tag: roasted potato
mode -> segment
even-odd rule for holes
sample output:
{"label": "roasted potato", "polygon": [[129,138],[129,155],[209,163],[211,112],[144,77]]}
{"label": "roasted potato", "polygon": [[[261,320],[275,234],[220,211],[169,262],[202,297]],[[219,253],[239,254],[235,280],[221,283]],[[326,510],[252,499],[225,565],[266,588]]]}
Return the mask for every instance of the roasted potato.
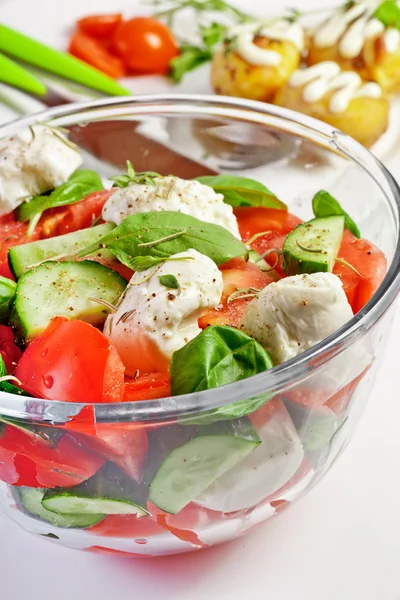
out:
{"label": "roasted potato", "polygon": [[306,102],[303,97],[304,87],[294,87],[288,82],[279,92],[275,100],[276,104],[308,115],[323,121],[351,136],[366,147],[373,145],[388,127],[389,113],[389,104],[386,98],[354,97],[343,112],[331,112],[330,107],[331,98],[338,90],[327,92],[320,101],[312,102]]}
{"label": "roasted potato", "polygon": [[234,50],[230,50],[227,44],[219,49],[213,56],[211,71],[211,81],[214,91],[218,94],[233,96],[262,101],[271,101],[279,90],[288,80],[291,74],[298,68],[301,58],[301,54],[298,48],[290,41],[276,41],[259,35],[254,41],[257,46],[280,53],[282,60],[277,66],[257,66],[249,63],[242,58]]}
{"label": "roasted potato", "polygon": [[328,47],[317,47],[311,37],[307,59],[308,66],[325,61],[335,61],[345,70],[352,70],[358,73],[364,80],[377,82],[386,94],[391,94],[400,91],[400,43],[394,52],[388,52],[385,42],[385,34],[383,33],[374,37],[365,40],[363,48],[359,55],[351,59],[343,57],[340,52],[338,44]]}

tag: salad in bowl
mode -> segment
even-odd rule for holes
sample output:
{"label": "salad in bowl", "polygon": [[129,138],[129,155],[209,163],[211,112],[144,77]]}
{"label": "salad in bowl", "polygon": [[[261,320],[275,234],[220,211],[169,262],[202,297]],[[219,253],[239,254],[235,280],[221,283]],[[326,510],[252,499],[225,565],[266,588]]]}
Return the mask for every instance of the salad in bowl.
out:
{"label": "salad in bowl", "polygon": [[[0,140],[0,355],[0,456],[1,504],[3,512],[32,532],[80,549],[146,556],[193,550],[231,539],[282,510],[320,478],[345,444],[370,385],[378,345],[375,322],[381,321],[397,292],[397,275],[390,274],[394,259],[364,234],[351,211],[334,192],[316,187],[307,199],[312,218],[299,218],[264,181],[228,172],[218,173],[198,162],[199,175],[153,171],[150,152],[148,170],[137,170],[126,153],[126,172],[105,177],[103,169],[86,168],[88,146],[73,143],[85,129],[63,128],[46,118],[17,126]],[[58,114],[67,116],[67,127],[80,122],[73,112],[59,109]],[[384,203],[389,193],[371,178]],[[284,121],[290,117],[280,109],[266,107]],[[132,117],[143,103],[129,100]],[[222,99],[207,100],[210,114]],[[372,311],[375,321],[364,324]],[[393,184],[384,171],[379,176]],[[233,110],[241,101],[229,101]]]}

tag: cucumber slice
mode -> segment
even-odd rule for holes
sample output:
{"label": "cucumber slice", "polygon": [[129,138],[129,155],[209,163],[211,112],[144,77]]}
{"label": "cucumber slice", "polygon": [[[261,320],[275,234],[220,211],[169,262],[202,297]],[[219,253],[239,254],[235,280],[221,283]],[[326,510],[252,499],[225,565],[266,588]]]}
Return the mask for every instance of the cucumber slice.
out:
{"label": "cucumber slice", "polygon": [[17,337],[22,341],[29,341],[42,332],[54,317],[63,316],[69,319],[79,319],[97,326],[105,321],[109,311],[105,306],[91,299],[95,298],[115,305],[128,283],[116,272],[98,263],[91,261],[82,262],[51,262],[45,263],[27,272],[19,279],[11,313],[11,322],[16,332]]}
{"label": "cucumber slice", "polygon": [[179,434],[176,439],[176,447],[165,457],[151,482],[149,498],[156,506],[169,513],[176,514],[211,485],[213,481],[243,460],[259,446],[260,440],[249,419],[244,418],[229,422],[220,422],[213,425],[194,428],[191,431],[193,438],[179,446]]}
{"label": "cucumber slice", "polygon": [[323,218],[317,218],[301,224],[296,227],[285,239],[283,247],[283,261],[282,268],[288,276],[307,273],[324,272],[332,272],[335,260],[340,247],[343,235],[345,221],[343,216],[334,216]]}
{"label": "cucumber slice", "polygon": [[41,489],[22,487],[14,488],[14,496],[21,510],[29,516],[57,527],[64,528],[87,528],[94,525],[106,517],[102,514],[76,514],[72,515],[58,514],[47,510],[43,507],[42,502],[45,490]]}
{"label": "cucumber slice", "polygon": [[146,508],[147,492],[145,487],[127,476],[111,463],[107,463],[92,477],[81,484],[70,488],[61,488],[48,490],[43,497],[42,506],[47,510],[58,514],[83,515],[103,514],[107,515],[114,514],[120,515],[133,514],[140,516],[149,516]]}
{"label": "cucumber slice", "polygon": [[[85,229],[67,234],[14,247],[9,249],[8,256],[9,265],[12,272],[17,279],[34,265],[36,265],[47,259],[64,254],[77,253],[84,248],[89,245],[96,242],[113,229],[115,225],[110,223],[106,223],[92,228]],[[112,259],[113,255],[108,250],[101,250],[101,256]]]}
{"label": "cucumber slice", "polygon": [[304,458],[303,448],[289,414],[280,400],[274,399],[268,405],[261,409],[255,418],[261,422],[255,426],[262,443],[245,459],[213,482],[202,494],[195,498],[194,502],[209,509],[227,513],[239,511],[253,507],[263,501],[285,485],[298,470]]}

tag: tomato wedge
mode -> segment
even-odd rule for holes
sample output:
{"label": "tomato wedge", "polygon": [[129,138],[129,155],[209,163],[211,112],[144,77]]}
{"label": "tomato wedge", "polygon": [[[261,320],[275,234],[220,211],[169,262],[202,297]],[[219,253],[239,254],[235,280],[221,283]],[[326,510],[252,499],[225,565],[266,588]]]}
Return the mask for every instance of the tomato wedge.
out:
{"label": "tomato wedge", "polygon": [[18,362],[22,356],[22,352],[20,348],[15,344],[14,340],[14,336],[13,332],[11,328],[4,325],[0,325],[0,352],[4,361],[8,374],[14,373]]}
{"label": "tomato wedge", "polygon": [[124,401],[131,402],[131,401],[150,400],[167,397],[171,396],[170,383],[170,376],[168,372],[160,372],[141,375],[136,379],[130,379],[125,382]]}
{"label": "tomato wedge", "polygon": [[82,321],[77,320],[69,321],[62,317],[55,317],[41,335],[35,338],[25,351],[17,367],[16,376],[22,383],[23,389],[34,396],[51,400],[62,400],[68,402],[81,402],[85,404],[95,402],[117,402],[123,400],[124,388],[124,367],[113,344],[96,328]]}
{"label": "tomato wedge", "polygon": [[12,274],[8,264],[8,250],[12,247],[25,244],[39,239],[40,235],[40,227],[36,227],[33,233],[29,238],[27,235],[28,223],[23,223],[15,221],[13,213],[0,217],[0,275],[14,280],[14,276]]}
{"label": "tomato wedge", "polygon": [[122,21],[122,13],[115,13],[113,14],[92,15],[79,19],[77,23],[78,30],[90,36],[101,39],[109,39],[114,33]]}
{"label": "tomato wedge", "polygon": [[221,303],[217,308],[207,309],[201,315],[198,321],[200,328],[204,328],[211,325],[226,325],[234,327],[239,327],[246,307],[251,298],[245,299],[236,299],[228,303],[229,296],[239,288],[244,289],[251,288],[262,289],[274,280],[260,270],[257,266],[242,259],[234,259],[224,264],[220,269],[222,273],[224,286]]}
{"label": "tomato wedge", "polygon": [[24,486],[53,488],[58,487],[70,487],[84,481],[96,473],[105,462],[103,458],[84,448],[72,437],[68,434],[58,436],[49,442],[39,435],[31,431],[25,431],[15,426],[2,424],[0,432],[0,458],[7,460],[0,471],[0,476],[8,479],[7,483]]}
{"label": "tomato wedge", "polygon": [[81,32],[75,32],[71,38],[68,51],[73,56],[84,61],[100,71],[113,78],[118,79],[124,76],[125,72],[124,64],[119,57],[113,55],[96,39]]}
{"label": "tomato wedge", "polygon": [[164,533],[165,529],[160,525],[151,517],[138,517],[135,515],[108,515],[107,517],[87,530],[95,535],[107,537],[134,538],[143,539]]}

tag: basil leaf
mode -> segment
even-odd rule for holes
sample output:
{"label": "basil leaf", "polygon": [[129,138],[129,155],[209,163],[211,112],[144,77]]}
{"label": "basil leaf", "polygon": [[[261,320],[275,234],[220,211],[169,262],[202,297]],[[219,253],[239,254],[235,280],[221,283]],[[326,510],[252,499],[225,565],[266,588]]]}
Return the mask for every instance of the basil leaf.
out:
{"label": "basil leaf", "polygon": [[254,397],[207,411],[189,418],[183,418],[179,420],[182,425],[208,425],[216,422],[235,419],[251,414],[263,406],[273,398],[276,394],[262,394]]}
{"label": "basil leaf", "polygon": [[[234,328],[226,326],[210,326],[182,348],[173,354],[170,368],[171,380],[171,395],[187,394],[217,387],[241,380],[272,368],[273,364],[269,355],[258,342],[243,332]],[[263,395],[262,396],[228,405],[190,419],[190,423],[202,423],[235,418],[250,413],[270,399]]]}
{"label": "basil leaf", "polygon": [[177,279],[175,275],[171,274],[165,274],[167,275],[162,275],[158,277],[160,284],[168,288],[173,289],[179,289],[179,284]]}
{"label": "basil leaf", "polygon": [[199,182],[212,188],[215,192],[220,193],[224,196],[224,202],[234,207],[245,206],[272,208],[283,210],[287,210],[287,206],[282,202],[265,186],[261,183],[248,178],[222,174],[214,176],[203,176],[196,178]]}
{"label": "basil leaf", "polygon": [[16,284],[13,280],[0,276],[0,322],[4,322],[9,318],[10,312],[10,303],[13,298],[15,294],[16,288]]}
{"label": "basil leaf", "polygon": [[[138,213],[125,218],[122,223],[93,245],[82,250],[78,256],[82,257],[104,248],[108,248],[120,262],[132,268],[133,261],[137,261],[137,257],[150,257],[164,260],[177,253],[184,252],[190,249],[194,249],[212,259],[217,265],[222,264],[233,258],[247,255],[247,249],[245,244],[235,237],[224,227],[201,221],[193,217],[182,213],[169,211]],[[150,266],[157,264],[153,262]]]}
{"label": "basil leaf", "polygon": [[129,265],[127,264],[132,270],[140,272],[147,270],[164,262],[165,259],[153,257],[155,256],[140,256],[136,257],[129,261]]}
{"label": "basil leaf", "polygon": [[353,233],[357,238],[361,237],[360,231],[355,223],[348,213],[344,210],[336,199],[328,192],[324,190],[319,190],[312,199],[312,207],[314,215],[319,218],[324,217],[336,216],[337,215],[344,216],[345,222],[345,227]]}
{"label": "basil leaf", "polygon": [[17,215],[19,221],[30,221],[27,236],[31,235],[43,212],[48,209],[75,203],[83,199],[92,192],[103,190],[102,180],[95,171],[89,170],[78,170],[71,175],[68,181],[58,187],[50,193],[34,197],[20,206],[18,210]]}
{"label": "basil leaf", "polygon": [[384,0],[377,8],[374,12],[373,17],[383,23],[384,27],[394,27],[400,30],[400,8],[397,4],[396,0]]}

